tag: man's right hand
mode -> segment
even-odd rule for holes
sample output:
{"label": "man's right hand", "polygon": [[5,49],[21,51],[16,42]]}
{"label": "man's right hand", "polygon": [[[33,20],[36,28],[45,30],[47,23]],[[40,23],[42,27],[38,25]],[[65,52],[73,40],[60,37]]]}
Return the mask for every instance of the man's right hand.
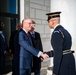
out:
{"label": "man's right hand", "polygon": [[44,59],[49,58],[49,56],[45,53],[41,53],[41,57]]}

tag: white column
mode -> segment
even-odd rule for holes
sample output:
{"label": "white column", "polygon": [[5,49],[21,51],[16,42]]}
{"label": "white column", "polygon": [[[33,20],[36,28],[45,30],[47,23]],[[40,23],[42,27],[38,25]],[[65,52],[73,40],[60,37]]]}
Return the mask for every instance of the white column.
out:
{"label": "white column", "polygon": [[20,0],[20,21],[21,23],[24,18],[24,0]]}

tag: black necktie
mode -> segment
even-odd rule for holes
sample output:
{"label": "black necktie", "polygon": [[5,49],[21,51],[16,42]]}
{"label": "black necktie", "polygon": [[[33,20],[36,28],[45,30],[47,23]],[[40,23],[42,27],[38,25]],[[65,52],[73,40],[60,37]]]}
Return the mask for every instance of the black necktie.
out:
{"label": "black necktie", "polygon": [[35,38],[35,34],[32,34],[32,37]]}

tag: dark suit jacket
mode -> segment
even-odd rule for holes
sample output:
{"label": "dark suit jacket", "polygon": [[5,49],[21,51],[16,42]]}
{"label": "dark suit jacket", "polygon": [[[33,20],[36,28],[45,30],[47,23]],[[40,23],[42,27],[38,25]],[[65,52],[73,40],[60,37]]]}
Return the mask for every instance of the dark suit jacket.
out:
{"label": "dark suit jacket", "polygon": [[13,55],[15,50],[14,45],[14,40],[15,36],[18,31],[19,30],[16,30],[12,32],[10,38],[9,43],[9,47],[12,52]]}
{"label": "dark suit jacket", "polygon": [[[1,34],[0,35],[0,74],[2,74],[5,68],[5,58],[4,51],[8,51],[9,50],[7,45],[6,38],[4,40]],[[4,37],[5,37],[5,36],[4,35]]]}
{"label": "dark suit jacket", "polygon": [[[13,53],[12,65],[12,75],[18,75],[16,74],[15,74],[18,69],[19,65],[18,62],[15,66],[16,61],[15,63],[15,60],[19,59],[15,56],[15,50],[14,43],[15,37],[18,31],[19,30],[16,30],[12,32],[10,38],[9,43],[9,47],[11,51],[12,55]],[[17,58],[18,59],[16,59],[16,58]],[[16,66],[18,67],[15,67]]]}
{"label": "dark suit jacket", "polygon": [[[24,73],[26,68],[27,69],[31,68],[32,62],[32,55],[33,55],[37,56],[39,52],[40,51],[36,49],[32,46],[32,42],[30,37],[29,39],[26,33],[22,28],[17,34],[15,40],[15,59],[20,59],[19,60],[19,61],[18,63],[18,60],[15,60],[16,64],[15,65],[19,63],[19,65],[20,70],[22,68],[23,68]],[[22,72],[21,70],[20,73]]]}
{"label": "dark suit jacket", "polygon": [[[33,46],[34,47],[37,49],[38,49],[43,52],[43,49],[41,40],[40,33],[36,32],[34,33],[35,37],[32,37],[32,33],[31,35]],[[36,56],[33,56],[33,63],[32,72],[36,70],[36,69],[40,69],[41,67],[41,58],[37,58]]]}

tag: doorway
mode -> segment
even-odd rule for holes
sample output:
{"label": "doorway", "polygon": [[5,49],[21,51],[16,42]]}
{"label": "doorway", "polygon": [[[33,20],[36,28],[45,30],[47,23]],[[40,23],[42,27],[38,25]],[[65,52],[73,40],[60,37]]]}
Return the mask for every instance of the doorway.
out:
{"label": "doorway", "polygon": [[[0,0],[0,20],[5,24],[4,31],[7,41],[9,47],[9,39],[12,31],[16,30],[16,25],[19,23],[20,19],[20,0]],[[5,72],[7,73],[11,71],[12,63],[12,59],[8,58],[7,60],[6,58],[6,68]],[[7,67],[8,67],[8,68],[7,69]]]}

